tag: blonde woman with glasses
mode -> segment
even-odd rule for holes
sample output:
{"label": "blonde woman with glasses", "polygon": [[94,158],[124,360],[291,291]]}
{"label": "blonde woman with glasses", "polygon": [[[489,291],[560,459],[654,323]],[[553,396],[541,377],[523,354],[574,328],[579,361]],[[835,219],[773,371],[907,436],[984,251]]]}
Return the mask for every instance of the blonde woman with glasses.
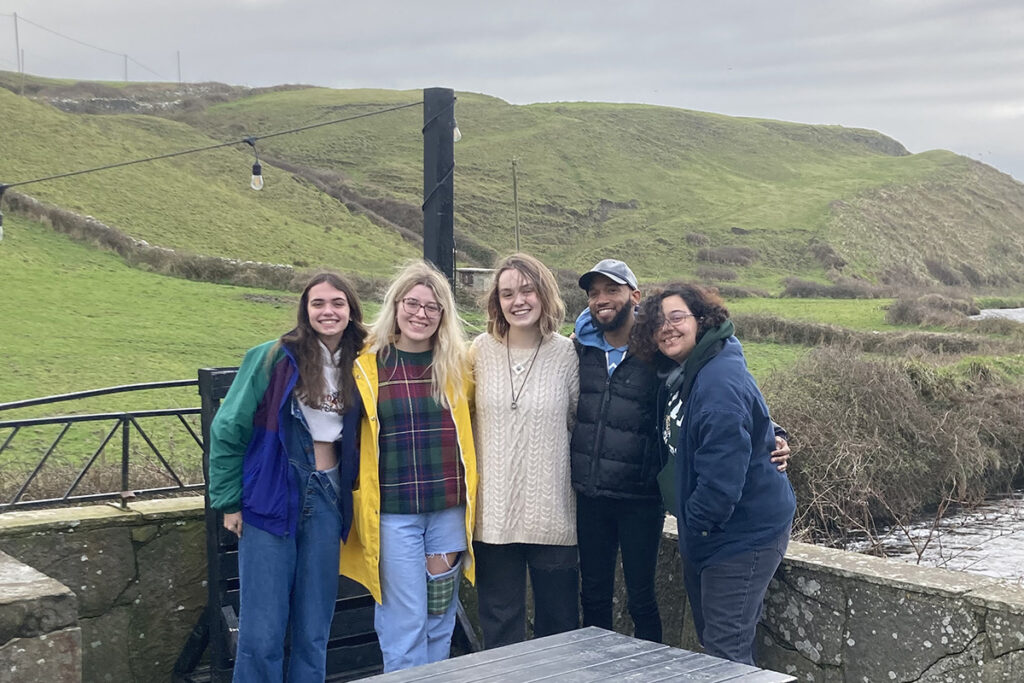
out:
{"label": "blonde woman with glasses", "polygon": [[476,463],[467,397],[470,378],[465,362],[465,341],[449,283],[439,271],[421,260],[404,267],[387,291],[378,317],[371,327],[368,345],[355,364],[361,371],[356,378],[376,400],[367,403],[361,425],[358,489],[354,491],[355,523],[341,558],[342,572],[366,586],[376,599],[375,624],[383,655],[386,673],[448,658],[455,621],[457,586],[463,572],[473,582],[474,570],[471,536],[475,511]]}

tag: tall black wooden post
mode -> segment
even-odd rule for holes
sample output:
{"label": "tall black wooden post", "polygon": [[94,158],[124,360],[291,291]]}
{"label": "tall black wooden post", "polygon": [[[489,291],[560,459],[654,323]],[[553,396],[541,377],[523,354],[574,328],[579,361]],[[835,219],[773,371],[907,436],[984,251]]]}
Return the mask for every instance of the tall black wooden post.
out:
{"label": "tall black wooden post", "polygon": [[454,160],[455,97],[453,89],[441,88],[428,88],[423,90],[424,104],[424,124],[423,128],[424,150],[424,195],[423,212],[424,258],[431,262],[443,272],[454,288],[453,182]]}

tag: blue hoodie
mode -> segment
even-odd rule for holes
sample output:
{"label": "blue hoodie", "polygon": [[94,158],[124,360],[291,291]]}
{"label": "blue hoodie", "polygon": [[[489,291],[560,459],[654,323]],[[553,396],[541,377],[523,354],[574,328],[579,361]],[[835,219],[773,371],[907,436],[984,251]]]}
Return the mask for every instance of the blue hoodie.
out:
{"label": "blue hoodie", "polygon": [[794,493],[785,473],[778,471],[769,454],[775,447],[775,434],[765,401],[747,368],[740,343],[733,335],[726,339],[722,350],[699,371],[686,405],[677,443],[677,484],[682,508],[679,520],[680,547],[685,558],[699,569],[743,552],[766,546],[788,529],[792,521],[796,505]]}

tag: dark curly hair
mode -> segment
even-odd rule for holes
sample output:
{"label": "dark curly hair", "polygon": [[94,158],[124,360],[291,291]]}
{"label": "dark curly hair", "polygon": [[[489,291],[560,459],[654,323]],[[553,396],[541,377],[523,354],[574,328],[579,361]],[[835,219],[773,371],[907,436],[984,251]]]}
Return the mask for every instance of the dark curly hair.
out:
{"label": "dark curly hair", "polygon": [[674,296],[680,296],[694,315],[698,324],[696,339],[698,343],[707,330],[717,327],[728,319],[729,313],[716,289],[682,282],[676,282],[654,291],[641,302],[631,334],[629,346],[631,352],[648,361],[653,361],[660,353],[654,337],[663,324],[662,309],[662,300]]}

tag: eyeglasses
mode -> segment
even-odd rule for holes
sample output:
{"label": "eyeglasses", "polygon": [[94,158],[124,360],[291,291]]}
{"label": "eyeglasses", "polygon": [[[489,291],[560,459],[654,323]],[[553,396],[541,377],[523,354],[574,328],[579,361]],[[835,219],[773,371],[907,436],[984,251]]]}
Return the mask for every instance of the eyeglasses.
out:
{"label": "eyeglasses", "polygon": [[441,305],[435,302],[428,302],[424,303],[415,298],[410,297],[401,299],[403,310],[409,315],[417,315],[422,308],[427,318],[434,319],[441,315],[444,309]]}
{"label": "eyeglasses", "polygon": [[681,311],[672,311],[666,316],[659,318],[657,326],[659,329],[667,323],[674,326],[683,322],[688,318],[694,318],[699,320],[698,316],[691,313],[685,313]]}

